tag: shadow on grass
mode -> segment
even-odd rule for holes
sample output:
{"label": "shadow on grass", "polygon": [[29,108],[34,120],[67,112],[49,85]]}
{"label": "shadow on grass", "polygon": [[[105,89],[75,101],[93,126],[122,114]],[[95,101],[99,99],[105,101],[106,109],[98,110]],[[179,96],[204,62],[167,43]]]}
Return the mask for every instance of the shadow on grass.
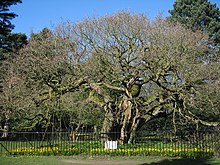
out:
{"label": "shadow on grass", "polygon": [[209,159],[166,159],[158,162],[146,163],[140,165],[220,165],[220,161],[217,161]]}

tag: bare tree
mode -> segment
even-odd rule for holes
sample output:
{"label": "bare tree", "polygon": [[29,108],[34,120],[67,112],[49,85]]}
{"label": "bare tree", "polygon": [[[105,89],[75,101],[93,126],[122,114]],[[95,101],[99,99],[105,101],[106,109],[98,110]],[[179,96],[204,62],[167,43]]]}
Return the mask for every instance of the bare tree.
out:
{"label": "bare tree", "polygon": [[[211,49],[207,48],[208,37],[201,32],[193,32],[177,24],[173,24],[158,17],[155,21],[150,21],[143,15],[124,12],[120,12],[116,14],[104,16],[100,18],[87,19],[76,24],[66,22],[57,26],[53,33],[47,33],[47,37],[43,39],[35,39],[31,40],[28,46],[22,50],[19,57],[16,62],[21,75],[27,84],[26,88],[32,88],[31,94],[34,101],[38,106],[48,100],[59,98],[69,92],[80,92],[85,93],[84,97],[85,103],[91,102],[97,106],[105,113],[102,129],[101,132],[120,132],[117,137],[121,143],[132,143],[134,139],[135,133],[139,128],[150,121],[157,118],[173,115],[173,122],[175,125],[175,114],[178,114],[189,122],[200,123],[207,125],[218,125],[218,123],[209,122],[205,122],[196,115],[192,109],[198,106],[201,101],[211,102],[210,98],[203,97],[200,93],[204,88],[204,84],[213,89],[219,85],[219,71],[215,77],[207,79],[207,75],[212,75],[213,70],[204,68],[213,67],[216,71],[216,65],[204,61],[210,54]],[[202,111],[203,107],[199,107],[198,112]],[[218,106],[210,104],[211,107],[216,108]],[[216,82],[209,85],[212,80]]]}

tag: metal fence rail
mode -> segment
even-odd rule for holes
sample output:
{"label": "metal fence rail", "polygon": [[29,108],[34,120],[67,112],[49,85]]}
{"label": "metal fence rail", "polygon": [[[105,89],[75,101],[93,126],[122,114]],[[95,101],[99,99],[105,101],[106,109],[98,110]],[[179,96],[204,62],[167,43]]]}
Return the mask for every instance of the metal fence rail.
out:
{"label": "metal fence rail", "polygon": [[[107,138],[103,140],[103,134],[107,135],[110,133],[84,132],[77,133],[63,132],[9,132],[7,136],[8,137],[0,138],[0,155],[76,155],[81,154],[90,155],[133,156],[174,156],[191,158],[202,157],[210,157],[216,154],[216,146],[219,145],[217,138],[218,137],[216,132],[194,132],[187,134],[174,134],[170,132],[137,132],[135,140],[133,144],[122,144],[115,138],[112,140]],[[116,131],[115,133],[111,133],[111,137],[114,136],[116,137],[118,134]]]}

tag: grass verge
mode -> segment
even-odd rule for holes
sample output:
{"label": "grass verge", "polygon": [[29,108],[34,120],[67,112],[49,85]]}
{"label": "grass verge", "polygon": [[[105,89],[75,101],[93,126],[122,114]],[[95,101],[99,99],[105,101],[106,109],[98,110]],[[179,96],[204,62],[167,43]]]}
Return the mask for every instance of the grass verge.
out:
{"label": "grass verge", "polygon": [[181,165],[220,165],[220,158],[202,159],[184,159],[178,158],[156,157],[99,157],[73,156],[66,157],[64,156],[59,157],[55,156],[17,156],[19,157],[13,156],[1,156],[0,159],[0,164],[3,165],[72,165],[70,164],[79,165],[101,165],[118,164],[122,165],[126,163],[128,165]]}

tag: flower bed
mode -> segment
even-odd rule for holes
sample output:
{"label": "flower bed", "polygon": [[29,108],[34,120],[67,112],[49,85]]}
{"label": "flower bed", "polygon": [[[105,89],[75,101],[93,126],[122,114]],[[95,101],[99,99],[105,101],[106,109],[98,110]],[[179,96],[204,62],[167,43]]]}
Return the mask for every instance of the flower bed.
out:
{"label": "flower bed", "polygon": [[172,147],[168,145],[160,145],[159,147],[153,146],[148,146],[134,145],[136,144],[130,145],[126,144],[118,146],[118,149],[111,150],[109,149],[104,149],[104,148],[101,144],[97,143],[80,143],[76,144],[67,146],[52,146],[33,148],[24,148],[26,147],[14,149],[10,151],[10,154],[15,155],[77,155],[81,154],[94,155],[100,155],[121,156],[161,156],[182,157],[192,158],[203,157],[210,157],[214,155],[214,150],[210,148],[201,148],[189,146],[178,146]]}

